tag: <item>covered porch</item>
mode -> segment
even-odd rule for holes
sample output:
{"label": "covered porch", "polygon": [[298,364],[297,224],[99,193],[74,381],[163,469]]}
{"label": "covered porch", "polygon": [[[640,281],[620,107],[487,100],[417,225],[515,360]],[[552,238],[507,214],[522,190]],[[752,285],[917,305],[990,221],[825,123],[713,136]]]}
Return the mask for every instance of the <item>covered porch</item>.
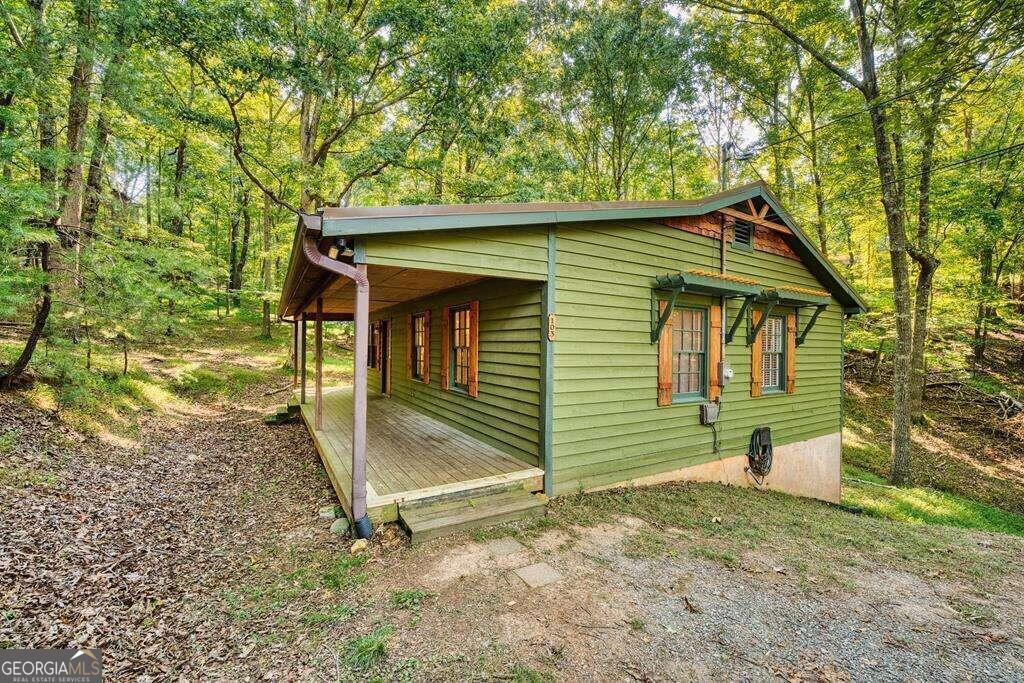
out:
{"label": "covered porch", "polygon": [[[368,515],[377,523],[396,520],[402,505],[518,488],[530,492],[542,489],[543,471],[505,454],[499,450],[447,425],[375,393],[370,393],[366,410],[366,444],[368,456],[366,466],[366,507]],[[322,395],[322,428],[315,427],[315,405],[307,402],[301,405],[301,412],[341,503],[351,518],[352,512],[352,441],[353,387],[347,386],[328,389]]]}
{"label": "covered porch", "polygon": [[[493,511],[493,517],[537,509],[544,499],[530,495],[545,488],[538,436],[543,430],[537,407],[541,310],[539,300],[546,284],[546,275],[496,267],[506,261],[473,254],[472,264],[368,255],[365,240],[325,237],[318,216],[305,216],[300,220],[279,313],[294,324],[294,384],[299,412],[310,433],[345,512],[355,524],[356,535],[368,538],[376,524],[400,519],[415,539]],[[440,351],[449,317],[444,296],[470,298],[470,292],[487,300],[455,303],[456,309],[469,311],[470,331],[461,338],[469,352],[470,384],[447,385],[449,346]],[[324,387],[324,325],[351,320],[354,329],[352,386]],[[497,356],[507,348],[517,353],[490,364],[483,383],[492,392],[477,390],[480,311],[488,340],[485,352]],[[430,330],[419,328],[412,342],[410,306],[419,311],[434,305],[434,342],[430,342]],[[409,359],[415,342],[420,347],[415,353],[417,372],[413,373]],[[430,313],[415,313],[429,327]],[[369,321],[375,321],[373,340],[369,336]],[[515,312],[509,319],[499,305]]]}

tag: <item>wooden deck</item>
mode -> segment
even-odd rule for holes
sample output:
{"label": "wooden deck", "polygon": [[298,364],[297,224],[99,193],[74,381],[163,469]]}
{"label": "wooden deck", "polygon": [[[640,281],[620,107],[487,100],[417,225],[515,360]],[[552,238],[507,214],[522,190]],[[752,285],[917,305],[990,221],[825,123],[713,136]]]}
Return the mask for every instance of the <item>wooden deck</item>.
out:
{"label": "wooden deck", "polygon": [[[441,500],[491,491],[514,489],[537,491],[543,488],[543,471],[527,464],[443,423],[372,392],[368,398],[367,415],[367,511],[376,522],[397,520],[399,507],[403,502]],[[301,413],[345,511],[351,516],[351,443],[353,394],[351,387],[341,387],[324,391],[323,430],[314,430],[314,408],[312,400],[301,406]]]}

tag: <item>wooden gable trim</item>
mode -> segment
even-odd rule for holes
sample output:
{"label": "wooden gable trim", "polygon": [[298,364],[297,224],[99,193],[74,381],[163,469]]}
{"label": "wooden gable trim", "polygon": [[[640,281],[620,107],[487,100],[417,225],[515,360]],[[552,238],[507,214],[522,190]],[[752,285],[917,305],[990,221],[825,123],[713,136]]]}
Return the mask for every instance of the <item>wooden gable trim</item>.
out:
{"label": "wooden gable trim", "polygon": [[727,219],[726,229],[726,242],[731,243],[734,239],[731,221],[738,218],[754,224],[753,246],[754,250],[781,256],[798,261],[802,261],[782,236],[790,232],[787,227],[764,220],[763,214],[751,215],[736,211],[723,209],[719,214],[709,214],[698,216],[689,216],[666,218],[659,222],[665,225],[686,232],[717,240],[720,238],[722,228],[718,215],[725,215]]}
{"label": "wooden gable trim", "polygon": [[790,228],[785,225],[771,221],[761,217],[756,213],[747,213],[726,207],[719,209],[719,212],[725,215],[742,220],[774,230],[783,234],[792,234]]}

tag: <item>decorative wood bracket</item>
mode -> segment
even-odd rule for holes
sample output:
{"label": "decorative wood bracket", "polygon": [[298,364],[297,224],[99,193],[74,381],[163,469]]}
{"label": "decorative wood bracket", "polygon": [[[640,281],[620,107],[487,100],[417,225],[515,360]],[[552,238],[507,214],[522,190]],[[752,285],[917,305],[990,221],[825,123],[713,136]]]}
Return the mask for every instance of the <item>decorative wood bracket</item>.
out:
{"label": "decorative wood bracket", "polygon": [[677,298],[684,290],[684,285],[679,285],[671,288],[669,297],[665,309],[655,322],[655,317],[657,314],[657,297],[652,293],[652,320],[653,324],[651,334],[651,344],[657,343],[660,337],[661,333],[673,311]]}
{"label": "decorative wood bracket", "polygon": [[797,336],[796,345],[799,346],[803,344],[807,336],[822,312],[827,308],[828,304],[818,304],[812,316],[811,316],[802,332]]}
{"label": "decorative wood bracket", "polygon": [[739,311],[734,319],[730,328],[726,334],[725,340],[727,344],[732,343],[732,342],[740,324],[744,321],[749,307],[757,297],[757,295],[750,295],[743,297],[743,302]]}

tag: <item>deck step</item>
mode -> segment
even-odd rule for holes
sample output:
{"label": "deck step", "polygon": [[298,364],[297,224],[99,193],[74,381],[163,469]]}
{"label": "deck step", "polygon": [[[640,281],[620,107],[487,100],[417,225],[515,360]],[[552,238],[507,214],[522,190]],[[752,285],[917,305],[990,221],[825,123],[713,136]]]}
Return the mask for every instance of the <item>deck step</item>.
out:
{"label": "deck step", "polygon": [[413,545],[444,535],[544,515],[546,510],[546,498],[541,495],[535,495],[521,489],[439,502],[400,504],[398,513],[401,523],[409,531]]}

